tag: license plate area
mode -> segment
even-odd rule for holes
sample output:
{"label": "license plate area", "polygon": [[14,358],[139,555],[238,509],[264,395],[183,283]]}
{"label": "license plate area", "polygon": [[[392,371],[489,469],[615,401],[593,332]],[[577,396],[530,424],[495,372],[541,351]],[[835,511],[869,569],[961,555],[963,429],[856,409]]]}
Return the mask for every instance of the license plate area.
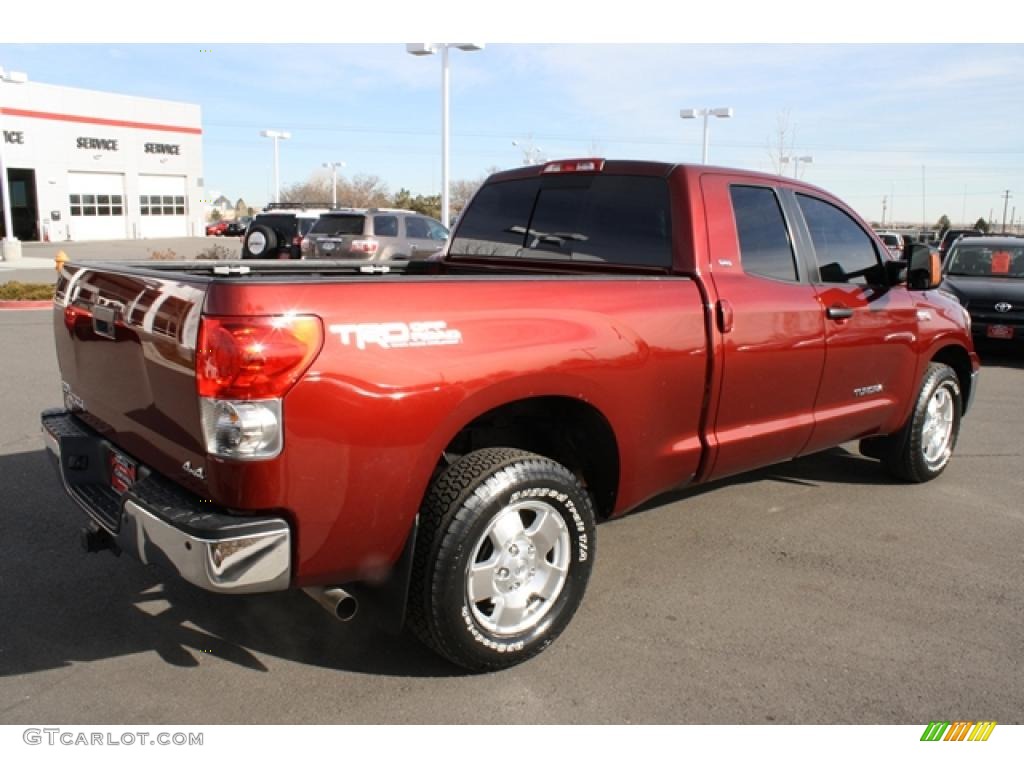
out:
{"label": "license plate area", "polygon": [[1014,329],[1012,326],[1002,325],[988,325],[986,331],[987,338],[1000,339],[1012,339],[1014,335]]}
{"label": "license plate area", "polygon": [[137,479],[137,463],[118,451],[110,449],[108,456],[110,487],[119,495],[124,495],[135,483]]}

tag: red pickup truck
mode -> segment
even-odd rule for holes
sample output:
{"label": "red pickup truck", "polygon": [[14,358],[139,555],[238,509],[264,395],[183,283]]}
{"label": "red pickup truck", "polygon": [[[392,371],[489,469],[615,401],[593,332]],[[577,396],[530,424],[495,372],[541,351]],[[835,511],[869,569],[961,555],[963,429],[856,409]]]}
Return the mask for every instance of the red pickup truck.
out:
{"label": "red pickup truck", "polygon": [[620,515],[668,489],[714,480],[855,440],[887,470],[911,483],[932,479],[946,468],[977,383],[978,365],[964,308],[938,290],[938,261],[925,246],[906,261],[893,261],[870,227],[831,194],[792,179],[711,167],[592,159],[556,162],[492,175],[473,199],[438,259],[404,264],[322,262],[69,263],[62,268],[55,298],[54,328],[65,406],[42,414],[43,433],[68,494],[86,513],[85,548],[126,551],[147,563],[159,561],[202,589],[238,594],[304,588],[340,618],[366,613],[393,627],[408,624],[425,643],[459,665],[480,671],[513,665],[541,651],[562,632],[580,603],[595,557],[595,522]]}

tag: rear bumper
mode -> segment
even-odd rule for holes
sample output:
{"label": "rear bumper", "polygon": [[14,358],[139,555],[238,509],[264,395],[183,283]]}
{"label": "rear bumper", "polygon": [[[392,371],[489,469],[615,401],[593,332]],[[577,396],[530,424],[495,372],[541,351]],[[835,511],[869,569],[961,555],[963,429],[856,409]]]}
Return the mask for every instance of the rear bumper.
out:
{"label": "rear bumper", "polygon": [[292,550],[290,526],[283,518],[269,516],[252,517],[227,514],[211,503],[198,498],[141,465],[134,485],[120,496],[109,485],[109,456],[114,447],[66,410],[44,411],[41,418],[44,441],[66,492],[95,524],[107,532],[121,549],[144,563],[158,563],[172,569],[187,581],[208,591],[226,593],[253,593],[285,590],[290,587]]}

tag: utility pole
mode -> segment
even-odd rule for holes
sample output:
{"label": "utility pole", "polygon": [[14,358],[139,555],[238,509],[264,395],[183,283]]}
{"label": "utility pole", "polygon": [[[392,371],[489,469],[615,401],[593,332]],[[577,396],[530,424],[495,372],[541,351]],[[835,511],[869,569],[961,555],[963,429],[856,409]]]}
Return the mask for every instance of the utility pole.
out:
{"label": "utility pole", "polygon": [[1002,222],[1002,233],[1006,233],[1006,221],[1007,207],[1008,201],[1011,196],[1009,188],[1003,193],[1004,201],[1004,208]]}
{"label": "utility pole", "polygon": [[887,196],[883,196],[882,201],[882,212],[881,223],[884,228],[886,220],[887,200]]}
{"label": "utility pole", "polygon": [[922,235],[928,226],[926,210],[926,173],[925,166],[922,164]]}

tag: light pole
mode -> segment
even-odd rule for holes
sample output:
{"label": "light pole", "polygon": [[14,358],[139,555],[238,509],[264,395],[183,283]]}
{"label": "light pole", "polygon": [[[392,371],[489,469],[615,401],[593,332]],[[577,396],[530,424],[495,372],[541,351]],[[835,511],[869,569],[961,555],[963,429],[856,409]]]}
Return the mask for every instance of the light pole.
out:
{"label": "light pole", "polygon": [[535,165],[545,162],[543,151],[540,147],[536,147],[531,142],[525,146],[516,140],[512,140],[512,146],[522,150],[525,165]]}
{"label": "light pole", "polygon": [[689,108],[680,110],[680,117],[684,119],[694,119],[698,117],[703,117],[704,122],[703,127],[703,144],[702,163],[707,165],[709,157],[709,129],[708,116],[714,116],[720,118],[731,118],[735,112],[732,107],[723,107],[721,108],[711,108],[695,109]]}
{"label": "light pole", "polygon": [[442,134],[441,215],[442,223],[445,227],[449,227],[449,191],[448,187],[449,171],[449,77],[448,50],[453,47],[468,52],[483,50],[485,44],[469,43],[412,43],[405,46],[408,54],[419,56],[431,55],[440,51],[442,62]]}
{"label": "light pole", "polygon": [[332,207],[337,209],[337,169],[346,165],[344,161],[334,161],[322,164],[324,168],[330,168],[332,172]]}
{"label": "light pole", "polygon": [[280,202],[279,156],[279,141],[290,139],[291,137],[290,133],[285,131],[267,130],[261,131],[261,136],[273,139],[274,145],[274,178],[275,198],[274,202]]}
{"label": "light pole", "polygon": [[813,163],[813,156],[806,155],[808,156],[785,156],[780,158],[780,162],[784,164],[793,161],[794,172],[793,177],[798,179],[798,167],[801,162],[808,164]]}
{"label": "light pole", "polygon": [[[20,259],[21,255],[20,243],[14,234],[10,201],[10,194],[7,165],[4,156],[4,147],[6,143],[6,136],[0,124],[0,193],[2,200],[4,231],[4,236],[0,250],[0,260],[7,261],[12,261]],[[7,71],[0,67],[0,81],[15,84],[22,84],[28,81],[27,75],[22,72]]]}

